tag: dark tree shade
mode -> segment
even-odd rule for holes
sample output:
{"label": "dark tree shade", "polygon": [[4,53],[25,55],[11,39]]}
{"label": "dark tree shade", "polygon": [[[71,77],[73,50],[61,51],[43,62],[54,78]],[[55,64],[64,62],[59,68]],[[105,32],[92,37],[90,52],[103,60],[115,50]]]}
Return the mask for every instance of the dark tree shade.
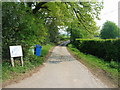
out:
{"label": "dark tree shade", "polygon": [[103,39],[112,39],[116,38],[119,34],[119,30],[117,25],[114,23],[110,21],[106,21],[104,24],[100,33],[100,37]]}

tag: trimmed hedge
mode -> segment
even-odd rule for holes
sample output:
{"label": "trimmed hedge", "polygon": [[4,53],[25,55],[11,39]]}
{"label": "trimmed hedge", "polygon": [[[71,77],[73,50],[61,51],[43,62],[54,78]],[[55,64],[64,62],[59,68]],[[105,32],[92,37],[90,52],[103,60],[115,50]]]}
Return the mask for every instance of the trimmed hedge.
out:
{"label": "trimmed hedge", "polygon": [[120,60],[120,39],[101,39],[97,40],[89,39],[76,39],[76,42],[75,40],[74,45],[82,52],[87,54],[91,54],[96,56],[100,58],[104,58],[103,59],[110,62],[111,61],[116,61],[120,62],[119,58]]}

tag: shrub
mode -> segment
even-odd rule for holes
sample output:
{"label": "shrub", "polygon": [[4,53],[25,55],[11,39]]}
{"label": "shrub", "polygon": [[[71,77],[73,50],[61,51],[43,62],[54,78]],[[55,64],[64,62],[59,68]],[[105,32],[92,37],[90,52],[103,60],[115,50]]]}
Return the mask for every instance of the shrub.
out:
{"label": "shrub", "polygon": [[102,39],[98,40],[88,39],[76,39],[75,43],[74,44],[80,51],[87,54],[91,54],[108,61],[110,62],[111,61],[119,61],[120,55],[120,39]]}

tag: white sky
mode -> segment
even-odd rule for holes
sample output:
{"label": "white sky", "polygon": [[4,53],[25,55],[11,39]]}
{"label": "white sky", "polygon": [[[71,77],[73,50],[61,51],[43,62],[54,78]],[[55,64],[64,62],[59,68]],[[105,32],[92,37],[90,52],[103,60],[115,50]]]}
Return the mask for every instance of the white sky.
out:
{"label": "white sky", "polygon": [[[118,3],[120,0],[103,0],[104,4],[103,3],[104,8],[101,10],[101,14],[98,16],[102,19],[100,20],[98,20],[96,21],[98,26],[100,26],[101,29],[103,25],[107,20],[108,20],[113,22],[117,24],[115,25],[118,25]],[[97,1],[102,1],[100,0],[99,0]],[[64,34],[64,31],[63,32]]]}
{"label": "white sky", "polygon": [[101,12],[100,16],[101,20],[97,21],[97,26],[98,24],[101,28],[103,24],[108,20],[116,23],[117,26],[118,24],[118,3],[120,0],[103,0],[104,4],[104,7]]}

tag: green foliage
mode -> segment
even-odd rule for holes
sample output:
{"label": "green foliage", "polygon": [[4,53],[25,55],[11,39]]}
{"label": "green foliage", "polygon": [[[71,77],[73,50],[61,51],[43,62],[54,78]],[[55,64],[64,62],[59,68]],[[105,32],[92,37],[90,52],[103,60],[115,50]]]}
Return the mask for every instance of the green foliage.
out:
{"label": "green foliage", "polygon": [[[56,26],[66,26],[71,29],[67,30],[68,32],[69,33],[76,34],[76,33],[78,34],[77,37],[81,37],[82,34],[82,37],[92,37],[97,32],[98,28],[96,25],[96,22],[94,20],[95,18],[99,19],[98,15],[100,14],[100,10],[103,8],[102,5],[104,3],[100,2],[49,2],[43,3],[45,2],[40,2],[34,6],[36,7],[37,10],[36,13],[43,13],[44,17],[47,22],[46,23],[48,27],[50,35],[49,35],[51,40],[49,40],[55,42],[60,40],[57,39],[59,34],[58,33],[57,34],[58,30]],[[43,7],[39,9],[38,10],[37,8],[39,7]],[[74,40],[74,36],[76,35],[73,35],[73,38]]]}
{"label": "green foliage", "polygon": [[[85,36],[89,34],[90,35],[88,32],[94,33],[97,29],[96,24],[94,20],[94,18],[98,18],[98,15],[100,11],[102,8],[102,3],[84,2],[76,3],[78,2],[25,2],[27,3],[19,2],[3,2],[2,5],[2,17],[3,37],[3,58],[9,58],[9,46],[12,45],[22,45],[25,56],[26,56],[28,51],[30,47],[35,45],[38,44],[45,44],[51,42],[55,43],[59,42],[59,31],[58,26],[62,26],[71,28],[72,32],[73,30],[72,36],[73,34],[73,39],[77,37]],[[35,8],[36,9],[31,9],[34,4]],[[76,36],[74,35],[77,34]]]}
{"label": "green foliage", "polygon": [[96,40],[98,39],[95,40],[91,39],[77,39],[74,44],[80,51],[87,54],[91,54],[108,61],[110,62],[111,61],[119,61],[120,55],[120,39],[105,39],[107,40],[100,39]]}
{"label": "green foliage", "polygon": [[74,45],[70,44],[68,45],[69,49],[73,52],[71,53],[75,53],[73,54],[78,57],[82,63],[83,62],[86,66],[87,64],[87,68],[88,66],[89,68],[94,70],[94,71],[98,70],[97,71],[101,69],[105,71],[107,73],[108,73],[111,78],[117,83],[118,83],[118,77],[119,79],[118,75],[119,73],[118,72],[118,68],[120,68],[117,62],[113,61],[109,62],[107,62],[104,60],[89,54],[87,54],[87,55],[81,52],[76,48],[75,47]]}
{"label": "green foliage", "polygon": [[49,51],[53,46],[54,45],[52,45],[46,44],[48,45],[44,45],[42,48],[42,55],[39,57],[35,55],[29,54],[28,56],[24,57],[23,61],[24,59],[24,67],[21,67],[19,60],[16,59],[15,62],[15,67],[11,67],[10,62],[8,61],[4,61],[2,64],[2,80],[5,81],[9,79],[11,79],[15,78],[21,74],[23,74],[29,71],[42,64],[45,59],[45,58]]}
{"label": "green foliage", "polygon": [[96,27],[96,22],[94,20],[95,18],[99,19],[98,14],[99,16],[100,11],[102,8],[102,3],[98,2],[100,3],[96,2],[84,2],[76,3],[74,2],[70,3],[71,2],[67,3],[69,6],[73,16],[73,21],[71,22],[71,26],[69,26],[69,30],[68,31],[70,32],[71,36],[71,42],[72,40],[74,44],[74,40],[76,37],[87,38],[92,38],[93,36],[94,35],[95,35],[98,29],[97,25]]}
{"label": "green foliage", "polygon": [[69,40],[70,36],[69,36],[65,34],[61,34],[59,35],[60,41],[65,41]]}
{"label": "green foliage", "polygon": [[21,45],[23,48],[24,55],[26,56],[28,51],[30,47],[35,45],[36,44],[41,44],[45,42],[45,38],[47,34],[47,30],[45,26],[44,21],[38,17],[26,12],[28,10],[29,10],[31,9],[27,7],[23,4],[25,3],[13,3],[11,2],[7,3],[9,2],[4,2],[3,5],[2,12],[3,10],[2,15],[3,13],[2,19],[3,17],[2,21],[2,25],[3,29],[2,34],[3,32],[3,58],[7,58],[8,57],[9,59],[9,46],[14,45]]}
{"label": "green foliage", "polygon": [[48,29],[50,42],[57,43],[59,41],[59,37],[58,28],[55,24],[55,21],[53,21],[49,26],[48,24]]}
{"label": "green foliage", "polygon": [[117,35],[120,35],[119,33],[120,31],[118,28],[118,26],[114,23],[110,21],[106,21],[103,26],[101,31],[100,36],[102,39],[113,39],[111,38],[115,39],[115,38],[119,36]]}
{"label": "green foliage", "polygon": [[[3,68],[7,68],[5,69],[4,70],[4,74],[7,78],[9,74],[6,73],[12,73],[12,71],[16,72],[20,72],[19,69],[23,72],[29,67],[33,67],[38,65],[43,62],[37,57],[30,54],[33,54],[29,52],[30,48],[35,45],[37,44],[44,45],[51,42],[55,43],[59,42],[60,39],[58,25],[59,27],[61,26],[71,28],[68,31],[70,34],[72,29],[72,35],[73,39],[83,37],[91,37],[91,33],[93,34],[97,31],[97,27],[94,18],[98,18],[99,13],[102,8],[102,3],[96,2],[3,2],[2,5],[2,36],[3,34],[2,41],[2,56],[4,61],[4,59],[8,59],[10,58],[9,53],[9,46],[16,45],[21,45],[23,49],[24,58],[25,62],[26,63],[24,68],[23,69],[18,66],[18,68],[14,69],[9,69],[10,65],[9,64],[9,67],[7,62],[3,61]],[[42,56],[46,55],[47,50],[44,49],[42,52]],[[33,4],[35,8],[33,10],[32,8]]]}

